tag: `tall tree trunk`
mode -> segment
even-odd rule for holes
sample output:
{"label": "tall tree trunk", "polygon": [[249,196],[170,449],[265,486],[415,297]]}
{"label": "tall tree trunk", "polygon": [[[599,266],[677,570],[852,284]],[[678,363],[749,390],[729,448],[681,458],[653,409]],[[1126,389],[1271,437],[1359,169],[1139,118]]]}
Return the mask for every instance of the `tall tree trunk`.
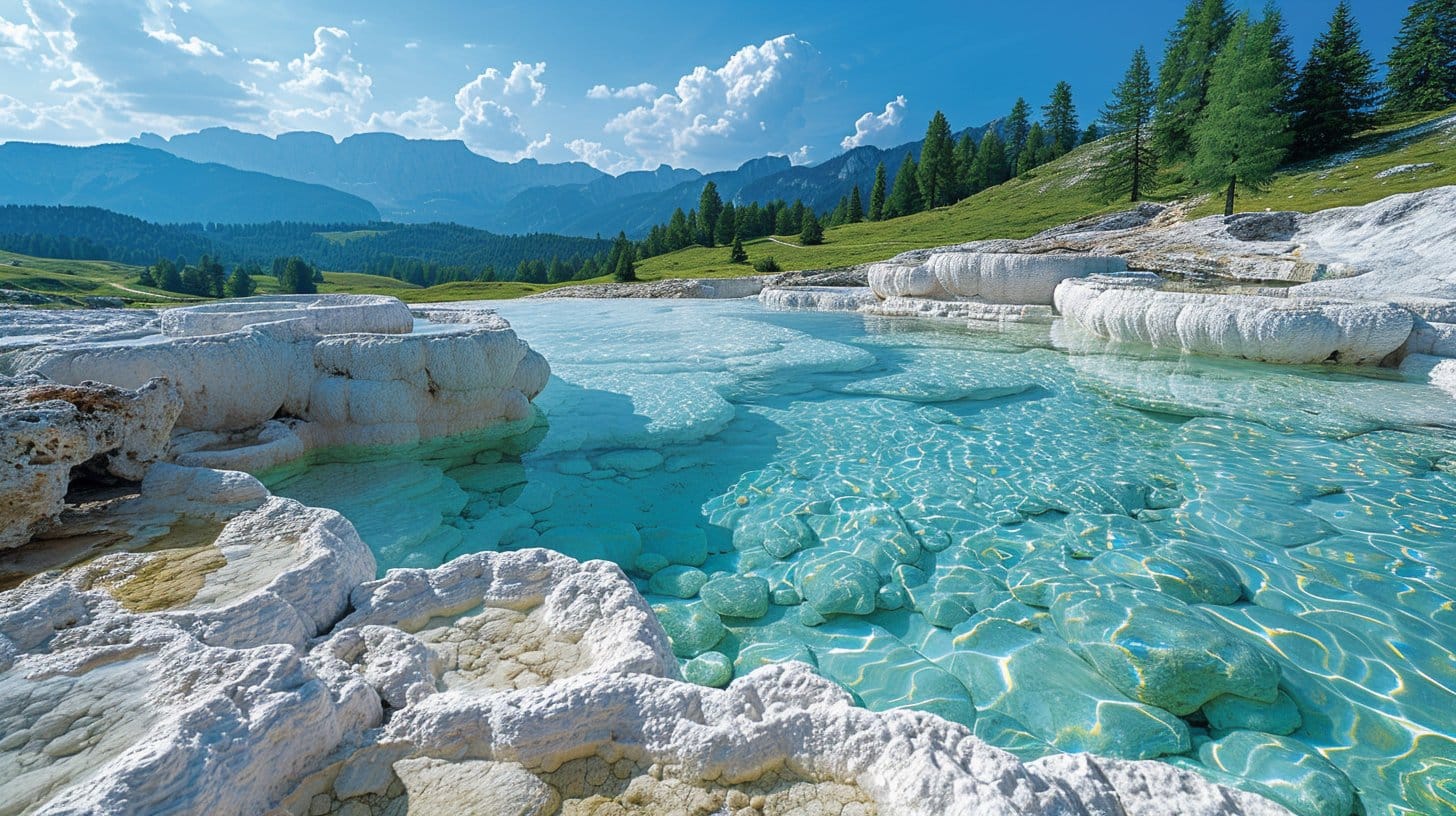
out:
{"label": "tall tree trunk", "polygon": [[1236,185],[1236,178],[1231,178],[1226,192],[1225,207],[1225,217],[1230,216],[1234,214],[1235,191]]}
{"label": "tall tree trunk", "polygon": [[1141,192],[1141,166],[1142,160],[1141,127],[1135,127],[1133,137],[1133,170],[1131,196],[1131,200],[1134,204],[1140,200]]}

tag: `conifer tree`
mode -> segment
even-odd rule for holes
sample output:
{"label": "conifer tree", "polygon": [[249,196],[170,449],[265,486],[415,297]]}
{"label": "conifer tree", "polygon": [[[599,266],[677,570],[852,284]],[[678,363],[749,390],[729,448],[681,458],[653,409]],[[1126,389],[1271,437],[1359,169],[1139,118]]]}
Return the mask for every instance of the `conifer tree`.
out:
{"label": "conifer tree", "polygon": [[737,211],[733,202],[727,202],[719,215],[716,228],[716,242],[721,245],[729,245],[738,234]]}
{"label": "conifer tree", "polygon": [[1152,187],[1157,171],[1157,157],[1153,148],[1153,120],[1156,95],[1145,50],[1140,46],[1135,52],[1128,70],[1114,92],[1114,98],[1100,114],[1111,130],[1109,147],[1094,167],[1093,178],[1096,188],[1104,199],[1110,201],[1127,196],[1131,202],[1139,202],[1145,192]]}
{"label": "conifer tree", "polygon": [[1297,86],[1299,66],[1294,55],[1293,41],[1287,30],[1282,12],[1273,0],[1268,0],[1263,9],[1263,16],[1259,24],[1268,28],[1271,42],[1271,52],[1284,94],[1281,101],[1280,110],[1292,118],[1295,112],[1294,103],[1294,92]]}
{"label": "conifer tree", "polygon": [[870,221],[881,221],[885,216],[887,182],[885,165],[882,160],[877,166],[874,180],[870,197],[870,207],[868,215]]}
{"label": "conifer tree", "polygon": [[812,209],[807,209],[804,215],[802,229],[800,235],[800,243],[805,246],[818,245],[824,243],[824,231],[816,215]]}
{"label": "conifer tree", "polygon": [[616,282],[631,282],[637,280],[635,272],[635,248],[627,238],[624,232],[620,232],[615,240],[613,254],[617,257],[613,266],[613,277]]}
{"label": "conifer tree", "polygon": [[741,237],[735,236],[732,241],[730,255],[730,262],[737,264],[746,264],[749,258],[743,246]]}
{"label": "conifer tree", "polygon": [[857,185],[853,187],[849,200],[847,212],[847,223],[858,223],[864,220],[864,210],[861,198],[859,186]]}
{"label": "conifer tree", "polygon": [[1225,215],[1232,215],[1238,185],[1255,190],[1266,188],[1286,153],[1290,139],[1287,116],[1278,109],[1282,95],[1269,27],[1250,23],[1246,15],[1240,14],[1228,42],[1217,59],[1210,84],[1208,105],[1194,132],[1195,155],[1192,164],[1193,179],[1202,187],[1225,190]]}
{"label": "conifer tree", "polygon": [[1025,146],[1030,131],[1030,109],[1024,98],[1018,97],[1003,127],[1004,135],[1003,148],[1007,165],[1013,169],[1019,161],[1020,155]]}
{"label": "conifer tree", "polygon": [[234,270],[227,280],[224,295],[229,298],[244,298],[252,296],[255,292],[257,284],[253,279],[248,268],[240,263]]}
{"label": "conifer tree", "polygon": [[[692,243],[692,237],[686,216],[681,208],[677,208],[670,218],[667,228],[667,251],[674,251],[685,248]],[[615,269],[615,262],[612,267]]]}
{"label": "conifer tree", "polygon": [[954,162],[954,148],[949,125],[943,113],[937,109],[928,126],[917,170],[917,180],[925,209],[933,208],[951,203],[955,185]]}
{"label": "conifer tree", "polygon": [[885,208],[887,218],[895,218],[923,210],[917,178],[917,167],[913,156],[907,152],[894,181],[891,193]]}
{"label": "conifer tree", "polygon": [[969,132],[963,134],[956,145],[955,154],[956,192],[955,198],[959,200],[968,196],[972,193],[971,186],[971,170],[975,155],[975,144]]}
{"label": "conifer tree", "polygon": [[1456,0],[1418,0],[1408,9],[1396,42],[1387,60],[1388,71],[1385,82],[1384,108],[1391,112],[1411,112],[1440,110],[1456,102]]}
{"label": "conifer tree", "polygon": [[[1077,146],[1079,128],[1071,87],[1066,81],[1060,81],[1053,87],[1048,104],[1042,109],[1045,120],[1045,134],[1052,159],[1065,154]],[[1042,163],[1038,158],[1037,164]]]}
{"label": "conifer tree", "polygon": [[714,247],[718,219],[722,211],[723,207],[715,182],[708,180],[700,196],[698,216],[703,244],[708,247]]}
{"label": "conifer tree", "polygon": [[1002,183],[1009,178],[1008,158],[1005,145],[994,129],[990,129],[984,136],[973,161],[971,174],[974,193]]}
{"label": "conifer tree", "polygon": [[153,266],[147,266],[142,268],[138,280],[139,285],[154,288],[158,285],[153,273]]}
{"label": "conifer tree", "polygon": [[157,276],[161,288],[166,291],[180,293],[184,291],[180,270],[176,264],[169,260],[164,259],[158,262],[159,270]]}
{"label": "conifer tree", "polygon": [[1093,122],[1088,125],[1079,138],[1079,146],[1090,144],[1098,140],[1102,137],[1102,132],[1097,123]]}
{"label": "conifer tree", "polygon": [[1323,155],[1347,145],[1354,135],[1370,123],[1369,110],[1375,102],[1377,90],[1371,58],[1361,45],[1358,26],[1346,0],[1340,1],[1326,31],[1317,39],[1302,71],[1294,95],[1294,153],[1302,158]]}
{"label": "conifer tree", "polygon": [[1025,174],[1041,164],[1043,159],[1049,154],[1052,148],[1048,143],[1046,133],[1040,122],[1033,124],[1029,132],[1027,142],[1020,156],[1016,170],[1017,175]]}
{"label": "conifer tree", "polygon": [[1206,103],[1214,62],[1231,31],[1233,19],[1224,0],[1189,0],[1183,16],[1170,34],[1164,58],[1160,68],[1155,123],[1155,135],[1161,156],[1170,161],[1180,160],[1192,155],[1192,130],[1199,121]]}

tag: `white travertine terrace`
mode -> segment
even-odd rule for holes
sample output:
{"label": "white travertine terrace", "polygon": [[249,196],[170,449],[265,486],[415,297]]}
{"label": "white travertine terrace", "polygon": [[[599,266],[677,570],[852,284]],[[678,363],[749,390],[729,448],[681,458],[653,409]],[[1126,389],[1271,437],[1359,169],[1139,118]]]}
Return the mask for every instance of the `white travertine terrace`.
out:
{"label": "white travertine terrace", "polygon": [[994,304],[1050,305],[1057,285],[1068,278],[1119,272],[1127,269],[1125,261],[1117,257],[1094,255],[1025,255],[1006,253],[969,251],[947,248],[917,262],[893,260],[870,266],[869,285],[879,298],[912,297],[940,300],[974,300]]}

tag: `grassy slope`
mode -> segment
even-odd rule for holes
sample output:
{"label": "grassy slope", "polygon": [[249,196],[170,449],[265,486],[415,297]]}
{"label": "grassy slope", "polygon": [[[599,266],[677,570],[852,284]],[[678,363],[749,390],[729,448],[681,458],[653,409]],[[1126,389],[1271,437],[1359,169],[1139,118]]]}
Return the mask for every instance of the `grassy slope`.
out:
{"label": "grassy slope", "polygon": [[[1085,181],[1086,169],[1098,146],[1092,144],[1032,172],[949,207],[884,222],[847,225],[827,230],[825,245],[798,247],[796,236],[754,240],[744,245],[752,261],[771,255],[784,270],[824,269],[882,260],[904,251],[995,237],[1020,238],[1087,215],[1126,208],[1126,202],[1105,203],[1095,198]],[[1309,211],[1367,203],[1394,194],[1456,184],[1456,129],[1448,127],[1402,137],[1401,131],[1456,116],[1455,108],[1438,115],[1416,116],[1388,123],[1362,136],[1353,149],[1339,158],[1288,167],[1266,192],[1241,194],[1236,205],[1242,211],[1270,209]],[[138,305],[175,305],[196,300],[138,286],[136,267],[107,262],[36,259],[0,251],[0,286],[71,297],[77,306],[86,295],[121,296]],[[410,302],[512,298],[547,290],[552,286],[515,283],[455,283],[423,288],[382,276],[328,272],[320,291],[394,295]],[[727,262],[728,249],[698,247],[646,260],[637,265],[640,279],[733,277],[754,274],[751,267]],[[1163,199],[1187,198],[1192,192],[1176,178],[1179,168],[1170,168],[1170,179],[1158,192]],[[1222,203],[1211,196],[1191,209],[1194,216],[1217,214]],[[1379,180],[1374,175],[1393,166],[1430,164],[1425,168]],[[276,282],[267,276],[259,279],[260,293],[277,292]],[[359,237],[360,233],[330,233],[326,237],[340,242]],[[116,283],[146,293],[141,295],[119,289]]]}
{"label": "grassy slope", "polygon": [[[817,269],[883,260],[905,250],[997,237],[1020,238],[1087,215],[1127,208],[1127,202],[1106,203],[1096,199],[1083,179],[1096,144],[1078,150],[1027,175],[978,194],[951,207],[884,222],[848,225],[827,230],[825,245],[814,247],[785,246],[762,239],[744,244],[752,260],[771,254],[784,270]],[[1242,211],[1267,209],[1309,211],[1368,203],[1390,195],[1456,183],[1456,133],[1448,128],[1411,138],[1392,137],[1397,131],[1456,115],[1456,108],[1436,116],[1424,115],[1389,123],[1364,135],[1344,159],[1289,167],[1266,192],[1240,195],[1236,207]],[[690,248],[639,263],[639,277],[648,280],[677,277],[726,277],[753,274],[748,267],[727,263],[727,249]],[[1180,182],[1173,167],[1170,182],[1157,192],[1166,200],[1187,197],[1193,192]],[[1398,165],[1431,163],[1431,167],[1382,179],[1373,178],[1376,173]],[[1221,200],[1211,198],[1192,209],[1193,216],[1221,213]],[[797,244],[797,238],[781,237],[784,242]]]}

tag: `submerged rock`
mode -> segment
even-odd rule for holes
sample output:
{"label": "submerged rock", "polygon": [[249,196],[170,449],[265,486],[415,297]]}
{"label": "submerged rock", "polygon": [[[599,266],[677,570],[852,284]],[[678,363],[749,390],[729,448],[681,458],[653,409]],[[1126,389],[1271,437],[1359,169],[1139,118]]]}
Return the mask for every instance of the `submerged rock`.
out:
{"label": "submerged rock", "polygon": [[1348,779],[1341,772],[1308,746],[1290,738],[1248,731],[1238,731],[1222,739],[1204,744],[1199,750],[1199,758],[1210,767],[1239,776],[1274,800],[1301,814],[1312,816],[1348,816],[1354,808],[1355,793]]}

